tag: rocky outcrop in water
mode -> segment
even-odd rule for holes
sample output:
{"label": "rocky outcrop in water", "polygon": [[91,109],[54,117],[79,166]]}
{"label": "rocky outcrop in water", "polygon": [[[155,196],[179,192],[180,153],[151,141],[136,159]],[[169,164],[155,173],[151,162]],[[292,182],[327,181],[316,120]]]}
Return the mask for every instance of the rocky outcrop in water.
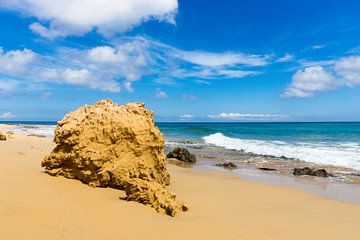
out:
{"label": "rocky outcrop in water", "polygon": [[221,163],[215,164],[215,166],[222,167],[229,170],[233,170],[238,168],[239,167],[235,164],[231,162],[227,162],[225,163]]}
{"label": "rocky outcrop in water", "polygon": [[131,103],[124,105],[118,105],[109,100],[103,100],[91,106],[86,105],[66,115],[56,126],[54,140],[57,146],[42,162],[45,172],[53,176],[63,176],[69,178],[76,179],[95,187],[110,187],[125,190],[127,200],[139,202],[152,207],[158,211],[173,216],[182,211],[186,211],[187,207],[182,203],[176,200],[175,196],[164,187],[170,183],[170,178],[166,168],[166,158],[164,152],[164,139],[158,128],[154,126],[153,112],[145,108],[143,103]]}
{"label": "rocky outcrop in water", "polygon": [[7,139],[7,137],[5,133],[3,133],[0,129],[0,141],[6,141]]}
{"label": "rocky outcrop in water", "polygon": [[191,154],[188,150],[184,148],[177,147],[175,148],[167,154],[167,158],[172,158],[177,159],[181,161],[190,163],[194,163],[196,162],[196,158],[195,155]]}
{"label": "rocky outcrop in water", "polygon": [[307,167],[303,168],[296,168],[293,170],[293,174],[297,176],[305,175],[321,177],[330,177],[331,175],[324,169],[314,169]]}

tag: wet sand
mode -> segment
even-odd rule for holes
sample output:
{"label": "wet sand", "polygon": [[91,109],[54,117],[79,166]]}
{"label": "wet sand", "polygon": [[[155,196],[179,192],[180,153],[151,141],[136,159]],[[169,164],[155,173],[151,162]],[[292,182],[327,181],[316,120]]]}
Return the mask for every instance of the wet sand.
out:
{"label": "wet sand", "polygon": [[44,173],[40,165],[41,160],[54,146],[50,139],[15,135],[6,142],[0,142],[0,239],[115,239],[119,238],[130,239],[327,239],[360,239],[360,205],[334,200],[296,189],[265,184],[254,181],[240,179],[237,175],[219,172],[204,171],[168,165],[171,181],[170,190],[176,193],[178,198],[187,203],[191,210],[174,218],[156,213],[153,209],[134,202],[128,202],[118,199],[125,194],[117,189],[92,188],[78,181],[57,177],[51,177]]}

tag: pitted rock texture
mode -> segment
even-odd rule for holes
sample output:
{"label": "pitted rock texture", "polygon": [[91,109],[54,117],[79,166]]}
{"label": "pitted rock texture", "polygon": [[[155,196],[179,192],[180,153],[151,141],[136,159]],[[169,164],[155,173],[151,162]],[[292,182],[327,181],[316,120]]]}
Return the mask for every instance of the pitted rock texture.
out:
{"label": "pitted rock texture", "polygon": [[94,187],[111,187],[125,190],[127,195],[126,199],[139,202],[153,207],[159,212],[163,212],[173,216],[178,212],[187,210],[186,206],[175,199],[175,195],[168,192],[165,187],[171,181],[166,169],[166,157],[164,153],[164,139],[158,128],[154,126],[153,112],[145,108],[143,103],[131,103],[124,105],[118,105],[109,100],[102,100],[91,106],[86,105],[66,115],[56,126],[54,140],[57,145],[55,149],[43,160],[42,165],[47,173],[54,176],[61,175],[68,178],[78,179]]}

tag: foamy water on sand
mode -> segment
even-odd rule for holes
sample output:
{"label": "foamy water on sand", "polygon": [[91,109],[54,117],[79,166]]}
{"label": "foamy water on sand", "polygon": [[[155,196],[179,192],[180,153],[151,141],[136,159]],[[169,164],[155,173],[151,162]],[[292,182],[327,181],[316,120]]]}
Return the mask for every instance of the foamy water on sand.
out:
{"label": "foamy water on sand", "polygon": [[247,153],[252,153],[270,156],[292,158],[314,163],[328,165],[326,164],[351,168],[360,170],[360,144],[352,142],[344,143],[324,143],[319,142],[307,143],[305,142],[289,143],[282,141],[275,141],[253,140],[234,138],[224,136],[222,133],[216,133],[203,137],[204,142],[210,144],[228,149],[243,151]]}
{"label": "foamy water on sand", "polygon": [[20,124],[18,125],[13,125],[6,129],[6,131],[11,132],[17,134],[28,135],[32,135],[52,138],[54,135],[54,133],[55,125],[30,125]]}

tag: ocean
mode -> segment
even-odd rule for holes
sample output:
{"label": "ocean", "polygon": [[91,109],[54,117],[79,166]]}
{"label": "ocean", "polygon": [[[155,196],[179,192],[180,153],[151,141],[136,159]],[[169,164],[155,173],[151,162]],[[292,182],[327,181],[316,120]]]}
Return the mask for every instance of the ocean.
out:
{"label": "ocean", "polygon": [[[224,158],[228,157],[232,160],[244,160],[244,156],[248,159],[255,156],[264,156],[268,160],[272,158],[283,161],[299,160],[305,162],[324,165],[331,165],[360,170],[360,123],[356,122],[339,122],[335,123],[156,123],[165,137],[168,149],[174,146],[185,146],[199,153],[205,158],[211,158],[211,154]],[[56,122],[5,122],[15,124],[11,131],[19,133],[42,135],[49,137],[53,137],[53,132]]]}

